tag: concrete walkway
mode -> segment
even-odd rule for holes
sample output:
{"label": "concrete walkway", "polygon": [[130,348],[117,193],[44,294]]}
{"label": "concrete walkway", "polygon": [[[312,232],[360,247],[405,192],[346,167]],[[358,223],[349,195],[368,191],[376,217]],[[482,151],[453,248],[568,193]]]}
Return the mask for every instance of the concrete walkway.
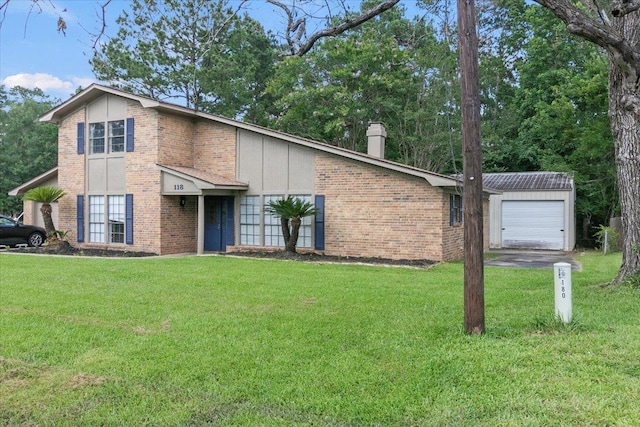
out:
{"label": "concrete walkway", "polygon": [[560,262],[565,262],[571,264],[574,271],[582,271],[581,264],[574,259],[571,253],[559,251],[529,250],[490,250],[485,253],[485,266],[511,267],[524,268],[532,268],[553,269],[554,264]]}

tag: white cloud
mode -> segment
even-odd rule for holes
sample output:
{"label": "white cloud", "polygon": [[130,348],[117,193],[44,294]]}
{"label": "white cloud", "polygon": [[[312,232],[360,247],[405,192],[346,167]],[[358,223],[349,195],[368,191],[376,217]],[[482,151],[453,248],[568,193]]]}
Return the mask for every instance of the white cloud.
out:
{"label": "white cloud", "polygon": [[95,81],[89,78],[84,78],[74,77],[69,80],[64,81],[57,77],[44,73],[36,73],[34,74],[22,73],[11,75],[6,77],[2,82],[5,86],[10,87],[20,86],[25,88],[32,89],[38,88],[45,92],[50,92],[61,93],[68,95],[74,92],[76,88],[80,86],[85,88]]}

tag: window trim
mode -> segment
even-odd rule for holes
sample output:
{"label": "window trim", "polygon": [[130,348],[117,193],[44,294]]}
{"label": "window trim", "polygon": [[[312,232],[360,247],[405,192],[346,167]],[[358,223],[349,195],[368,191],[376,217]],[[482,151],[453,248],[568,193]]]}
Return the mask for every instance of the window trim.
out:
{"label": "window trim", "polygon": [[[87,127],[87,151],[89,156],[123,156],[126,151],[133,151],[133,120],[125,119],[118,119],[116,120],[109,120],[90,122]],[[101,124],[102,129],[101,136],[94,137],[94,127]],[[96,152],[94,142],[102,140],[100,145],[101,151]],[[113,129],[119,130],[118,134],[114,134]],[[120,126],[116,127],[115,123],[120,123]],[[114,151],[114,144],[118,149]],[[117,144],[114,143],[117,139]]]}
{"label": "window trim", "polygon": [[[278,248],[283,248],[285,245],[282,234],[280,219],[266,212],[265,207],[269,200],[285,199],[289,196],[296,197],[309,202],[314,203],[315,198],[314,194],[307,194],[275,193],[273,194],[259,194],[241,195],[239,199],[238,228],[238,246],[256,246]],[[314,216],[303,217],[298,239],[298,247],[306,249],[313,249],[314,245],[316,229]],[[247,205],[245,202],[249,198],[253,198],[258,203]],[[246,206],[253,206],[257,208],[257,211],[247,212]],[[248,220],[250,215],[254,221],[249,223]],[[268,230],[270,234],[267,235]]]}
{"label": "window trim", "polygon": [[[240,198],[239,223],[239,244],[242,246],[261,246],[261,222],[262,224],[261,217],[262,212],[261,205],[261,195],[242,195]],[[257,217],[257,224],[255,221],[247,222],[242,220],[247,218],[256,219]],[[244,203],[249,199],[256,200],[256,203]],[[251,212],[248,211],[248,207],[251,207]],[[257,207],[257,212],[255,212],[255,207]]]}
{"label": "window trim", "polygon": [[[128,209],[128,194],[92,194],[88,196],[87,209],[87,220],[88,230],[87,243],[115,245],[123,245],[132,243],[130,236],[132,213],[129,216]],[[119,225],[116,230],[115,225]]]}

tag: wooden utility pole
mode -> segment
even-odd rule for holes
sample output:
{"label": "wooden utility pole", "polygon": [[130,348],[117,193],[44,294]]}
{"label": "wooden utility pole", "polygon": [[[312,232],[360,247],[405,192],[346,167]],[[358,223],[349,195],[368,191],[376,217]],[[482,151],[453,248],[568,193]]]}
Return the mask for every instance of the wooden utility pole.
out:
{"label": "wooden utility pole", "polygon": [[466,334],[483,334],[485,330],[484,300],[483,239],[483,216],[482,159],[480,128],[480,111],[478,65],[478,39],[476,31],[474,0],[457,0],[459,39],[459,61],[461,76],[463,153],[463,196],[462,200],[464,236],[464,326]]}

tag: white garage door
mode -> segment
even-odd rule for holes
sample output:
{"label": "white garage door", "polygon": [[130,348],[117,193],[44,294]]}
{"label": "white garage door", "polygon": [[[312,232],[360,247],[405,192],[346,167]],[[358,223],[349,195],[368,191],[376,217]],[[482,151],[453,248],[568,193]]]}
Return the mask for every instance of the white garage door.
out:
{"label": "white garage door", "polygon": [[564,216],[564,201],[502,201],[502,248],[544,249],[562,250],[564,246],[564,235],[565,231]]}

